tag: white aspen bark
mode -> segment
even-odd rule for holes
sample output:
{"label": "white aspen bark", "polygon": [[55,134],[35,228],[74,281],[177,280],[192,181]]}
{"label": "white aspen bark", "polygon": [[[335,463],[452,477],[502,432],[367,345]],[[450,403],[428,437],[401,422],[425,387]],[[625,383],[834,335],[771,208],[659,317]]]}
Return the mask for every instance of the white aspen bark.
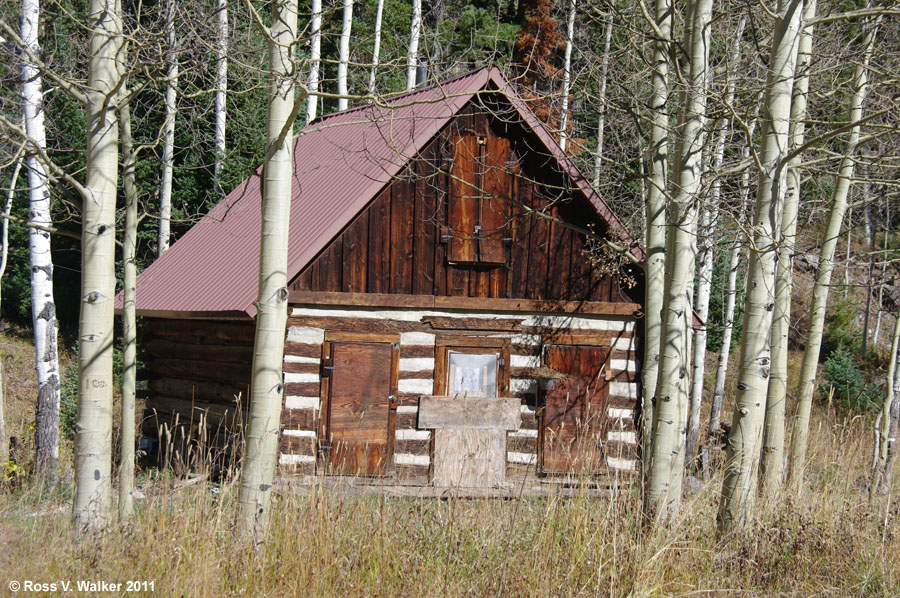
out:
{"label": "white aspen bark", "polygon": [[784,195],[783,161],[787,153],[793,84],[803,0],[780,0],[770,56],[764,104],[763,133],[755,211],[753,218],[753,233],[748,272],[737,392],[731,430],[727,441],[725,473],[718,519],[719,533],[728,533],[741,526],[749,519],[755,494],[769,374],[771,364],[769,334],[771,328],[776,252],[776,231]]}
{"label": "white aspen bark", "polygon": [[[777,253],[774,314],[770,336],[772,365],[767,394],[760,471],[761,490],[764,496],[771,499],[776,497],[782,486],[785,437],[785,409],[787,393],[788,359],[788,338],[790,327],[792,284],[792,257],[795,251],[801,175],[800,170],[802,156],[798,154],[791,159],[786,167],[785,179],[787,186],[780,230],[780,239]],[[813,36],[813,25],[809,23],[814,19],[816,11],[816,0],[806,0],[802,18],[804,25],[799,41],[796,72],[792,94],[789,136],[790,151],[795,150],[804,144],[809,82],[809,71],[812,54]]]}
{"label": "white aspen bark", "polygon": [[75,489],[73,515],[76,532],[98,531],[107,525],[111,499],[111,459],[113,392],[112,360],[115,283],[115,215],[118,167],[118,125],[116,115],[116,90],[123,76],[124,66],[121,5],[119,0],[91,0],[89,7],[90,55],[87,101],[87,152],[86,193],[82,213],[82,267],[81,312],[79,326],[79,396],[75,435]]}
{"label": "white aspen bark", "polygon": [[294,171],[292,130],[293,126],[292,108],[294,104],[294,68],[292,46],[297,34],[297,0],[278,0],[273,6],[272,25],[270,29],[269,57],[270,79],[267,126],[267,155],[264,163],[258,300],[251,383],[251,398],[239,498],[244,530],[258,542],[262,540],[268,521],[276,463],[283,398],[282,366],[287,317],[287,260],[292,176]]}
{"label": "white aspen bark", "polygon": [[161,184],[159,194],[160,199],[157,250],[157,256],[163,255],[170,245],[170,226],[172,207],[172,185],[174,165],[174,143],[178,78],[179,74],[179,66],[175,25],[176,0],[166,0],[166,45],[168,54],[167,59],[168,65],[166,82],[164,132],[163,139]]}
{"label": "white aspen bark", "polygon": [[666,278],[661,336],[661,355],[656,393],[657,401],[653,421],[652,451],[645,508],[649,519],[669,523],[677,516],[681,503],[689,380],[690,338],[692,319],[692,294],[694,265],[696,252],[697,208],[701,186],[702,151],[706,141],[706,126],[707,80],[712,0],[696,0],[689,5],[691,36],[688,47],[690,62],[683,112],[683,126],[679,136],[682,155],[678,162],[681,168],[669,212],[666,252]]}
{"label": "white aspen bark", "polygon": [[652,93],[650,101],[651,132],[649,145],[650,169],[646,200],[646,312],[644,320],[645,347],[642,371],[641,422],[641,439],[642,470],[645,478],[649,471],[652,452],[652,433],[660,351],[660,337],[662,322],[662,307],[664,291],[666,228],[666,190],[668,170],[669,123],[668,96],[669,49],[673,18],[671,0],[655,0],[655,17],[657,28],[663,37],[654,42],[652,72]]}
{"label": "white aspen bark", "polygon": [[[607,83],[614,15],[611,10],[605,27],[604,50],[601,61],[601,70],[600,85],[597,102],[599,114],[598,119],[597,148],[594,159],[593,187],[598,190],[600,183],[600,177],[604,147],[605,124],[607,96]],[[643,187],[643,175],[640,179]]]}
{"label": "white aspen bark", "polygon": [[135,259],[137,236],[137,191],[135,181],[135,156],[131,131],[130,106],[126,101],[119,110],[123,161],[123,182],[125,198],[125,228],[123,238],[123,267],[124,273],[123,296],[123,349],[120,445],[118,517],[120,523],[128,522],[133,513],[133,503],[135,456],[135,416],[137,361],[136,340],[137,335],[136,318],[136,283],[137,271]]}
{"label": "white aspen bark", "polygon": [[[726,301],[722,344],[717,360],[717,368],[711,405],[708,440],[711,445],[717,441],[717,436],[721,422],[721,413],[724,400],[724,392],[733,334],[737,293],[737,277],[742,249],[741,236],[739,232],[733,241],[729,266],[729,273],[726,288]],[[744,169],[741,180],[740,205],[738,221],[743,221],[749,195],[750,174],[748,169]],[[750,145],[757,121],[753,120],[748,127],[747,139],[742,150],[742,159],[747,162],[750,158]]]}
{"label": "white aspen bark", "polygon": [[[58,324],[54,299],[52,258],[50,233],[35,227],[28,228],[31,275],[32,318],[35,346],[35,365],[38,386],[35,429],[35,471],[39,477],[46,477],[52,484],[55,480],[59,457],[59,429],[60,385],[57,344]],[[24,107],[26,133],[41,150],[46,149],[42,84],[38,68],[25,57],[22,70],[22,95]],[[30,193],[29,224],[47,228],[52,227],[49,180],[46,169],[37,156],[32,155],[27,158],[27,167]],[[22,0],[20,7],[22,41],[34,55],[39,56],[41,51],[38,41],[40,8],[38,0]]]}
{"label": "white aspen bark", "polygon": [[900,349],[900,313],[895,322],[887,375],[886,396],[874,427],[875,442],[873,463],[869,488],[870,500],[879,495],[887,494],[890,489],[892,475],[892,464],[896,451],[896,445],[900,415]]}
{"label": "white aspen bark", "polygon": [[571,84],[571,58],[573,45],[574,31],[574,25],[576,13],[576,0],[570,0],[569,5],[569,12],[567,18],[567,35],[564,56],[563,78],[562,85],[562,100],[560,122],[559,144],[561,149],[565,152],[567,140],[568,114],[570,88]]}
{"label": "white aspen bark", "polygon": [[228,11],[227,0],[217,0],[217,60],[215,106],[215,150],[214,179],[215,191],[218,196],[222,196],[225,192],[221,183],[226,152],[227,89],[228,85]]}
{"label": "white aspen bark", "polygon": [[[374,96],[376,89],[376,73],[379,63],[381,39],[381,35],[384,0],[378,0],[376,14],[376,18],[374,34],[374,43],[372,63],[369,80],[368,91],[368,96]],[[415,0],[420,3],[421,0]]]}
{"label": "white aspen bark", "polygon": [[412,0],[412,7],[410,37],[407,56],[407,73],[406,90],[410,90],[414,88],[416,83],[416,73],[418,66],[418,48],[421,34],[422,14],[422,5],[421,0]]}
{"label": "white aspen bark", "polygon": [[[716,139],[713,151],[712,170],[714,178],[710,188],[709,199],[703,213],[701,225],[701,236],[697,290],[694,309],[702,323],[700,327],[695,333],[693,350],[692,379],[685,455],[688,460],[693,459],[700,426],[700,416],[705,375],[706,350],[708,335],[708,320],[714,258],[714,238],[719,216],[719,202],[721,194],[721,179],[715,174],[721,171],[724,161],[726,141],[730,131],[730,120],[722,118],[716,128]],[[742,15],[733,36],[734,45],[726,70],[726,90],[724,101],[726,106],[733,105],[735,85],[733,77],[728,76],[731,71],[736,68],[740,60],[742,37],[746,19]]]}
{"label": "white aspen bark", "polygon": [[[828,297],[834,265],[834,259],[837,241],[848,205],[848,195],[854,172],[856,148],[860,138],[861,126],[857,123],[851,129],[840,167],[838,178],[834,192],[819,262],[810,310],[810,320],[807,343],[804,351],[799,378],[799,388],[791,440],[788,481],[795,491],[800,491],[805,465],[809,420],[814,392]],[[855,69],[853,84],[854,92],[850,98],[849,122],[857,122],[862,118],[863,108],[868,86],[868,68],[880,20],[876,18],[867,28],[864,44],[864,59]]]}
{"label": "white aspen bark", "polygon": [[[873,335],[873,346],[877,346],[880,333],[883,311],[882,307],[883,305],[886,267],[888,262],[888,243],[889,235],[884,235],[884,242],[883,253],[881,268],[881,275],[879,279],[879,284],[876,321],[875,328]],[[890,222],[890,213],[889,211],[890,203],[888,202],[885,207],[885,222]]]}
{"label": "white aspen bark", "polygon": [[307,88],[308,88],[306,124],[312,122],[317,116],[320,60],[321,58],[321,44],[322,0],[312,0],[311,32],[310,69]]}
{"label": "white aspen bark", "polygon": [[337,74],[337,83],[338,93],[341,97],[338,100],[338,112],[347,109],[349,104],[348,96],[348,85],[349,43],[352,27],[353,5],[353,0],[343,0],[343,8],[342,29],[339,44],[339,60]]}

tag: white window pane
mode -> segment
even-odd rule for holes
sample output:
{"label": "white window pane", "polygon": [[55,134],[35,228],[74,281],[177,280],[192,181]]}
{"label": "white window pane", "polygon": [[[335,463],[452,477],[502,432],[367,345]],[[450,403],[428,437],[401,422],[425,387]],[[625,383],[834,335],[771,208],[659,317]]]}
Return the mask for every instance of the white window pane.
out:
{"label": "white window pane", "polygon": [[454,351],[448,351],[449,366],[448,379],[448,394],[452,396],[462,394],[473,396],[497,397],[497,378],[499,354],[495,353],[483,354],[462,353]]}

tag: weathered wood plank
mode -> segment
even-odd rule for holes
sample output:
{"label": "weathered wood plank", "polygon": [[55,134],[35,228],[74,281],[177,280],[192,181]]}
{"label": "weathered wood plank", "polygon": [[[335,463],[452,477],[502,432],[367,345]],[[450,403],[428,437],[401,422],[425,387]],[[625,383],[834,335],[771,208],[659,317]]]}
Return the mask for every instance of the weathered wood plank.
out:
{"label": "weathered wood plank", "polygon": [[181,342],[159,338],[150,338],[141,345],[144,354],[156,357],[177,358],[232,363],[246,363],[252,359],[253,350],[251,345],[236,345],[228,344],[216,345]]}
{"label": "weathered wood plank", "polygon": [[279,453],[283,454],[304,455],[314,456],[316,453],[316,439],[311,437],[303,437],[291,436],[282,434],[279,441]]}
{"label": "weathered wood plank", "polygon": [[149,370],[162,376],[185,379],[214,380],[244,384],[249,384],[250,374],[250,362],[246,363],[244,367],[238,367],[234,364],[226,364],[196,360],[176,359],[153,359],[147,365]]}
{"label": "weathered wood plank", "polygon": [[365,210],[355,218],[353,222],[349,225],[343,234],[342,277],[342,292],[365,292],[367,287],[366,282],[367,273],[369,224],[368,219],[369,211]]}
{"label": "weathered wood plank", "polygon": [[465,398],[430,396],[422,396],[419,405],[419,427],[427,429],[506,430],[516,430],[519,426],[521,401],[513,398],[499,398],[469,397]]}
{"label": "weathered wood plank", "polygon": [[374,201],[368,210],[369,226],[368,244],[367,253],[369,257],[367,275],[367,292],[372,293],[390,293],[390,250],[391,190],[388,185]]}
{"label": "weathered wood plank", "polygon": [[205,345],[210,344],[215,345],[223,342],[247,344],[252,345],[255,331],[252,320],[245,323],[231,322],[188,320],[161,320],[148,318],[143,321],[144,334],[155,336],[176,339],[180,342],[196,343]]}
{"label": "weathered wood plank", "polygon": [[439,429],[435,431],[434,448],[434,485],[438,487],[465,487],[488,488],[501,485],[505,482],[506,459],[506,449],[505,436],[501,431],[494,429]]}
{"label": "weathered wood plank", "polygon": [[281,423],[283,429],[313,430],[317,430],[317,417],[318,411],[313,409],[283,409]]}
{"label": "weathered wood plank", "polygon": [[239,395],[244,405],[249,403],[249,381],[245,384],[227,384],[205,380],[192,380],[167,377],[149,380],[149,388],[154,393],[187,400],[197,400],[221,403],[227,405],[235,405],[236,401],[235,397]]}
{"label": "weathered wood plank", "polygon": [[413,267],[414,256],[415,206],[415,184],[409,177],[409,172],[407,168],[401,177],[393,181],[391,185],[391,210],[390,275],[390,288],[392,293],[399,294],[408,294],[412,292]]}
{"label": "weathered wood plank", "polygon": [[437,145],[432,143],[425,151],[423,156],[415,161],[413,167],[415,173],[414,222],[414,236],[412,293],[429,295],[434,292],[435,254],[435,246],[437,242],[437,198],[433,182],[435,167],[434,161]]}
{"label": "weathered wood plank", "polygon": [[322,344],[309,344],[287,341],[285,344],[285,354],[300,357],[321,358],[322,354]]}
{"label": "weathered wood plank", "polygon": [[431,328],[436,329],[490,330],[501,331],[517,331],[521,329],[523,319],[505,318],[480,318],[433,316],[424,316],[423,321],[430,324]]}
{"label": "weathered wood plank", "polygon": [[461,263],[474,263],[477,258],[475,236],[475,227],[477,223],[480,185],[477,166],[481,156],[481,146],[477,137],[473,135],[452,138],[453,161],[450,169],[449,194],[449,224],[452,235],[449,244],[448,258],[450,262]]}

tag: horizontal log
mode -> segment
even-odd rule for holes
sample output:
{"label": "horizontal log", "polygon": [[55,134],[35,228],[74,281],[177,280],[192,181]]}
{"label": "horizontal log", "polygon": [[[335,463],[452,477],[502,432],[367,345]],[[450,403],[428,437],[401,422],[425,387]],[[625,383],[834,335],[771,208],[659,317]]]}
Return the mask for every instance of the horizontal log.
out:
{"label": "horizontal log", "polygon": [[433,358],[435,354],[435,348],[431,345],[405,345],[401,344],[400,351],[400,358],[414,358],[429,357]]}
{"label": "horizontal log", "polygon": [[316,452],[316,438],[281,435],[279,443],[279,453],[283,454],[315,456]]}
{"label": "horizontal log", "polygon": [[158,357],[243,364],[251,362],[253,353],[252,346],[247,345],[227,344],[223,345],[197,344],[158,338],[151,338],[142,344],[143,354]]}
{"label": "horizontal log", "polygon": [[145,417],[156,422],[157,427],[164,423],[172,425],[176,422],[184,425],[199,424],[201,420],[205,421],[208,428],[232,429],[236,419],[240,419],[243,416],[236,413],[236,409],[232,406],[202,401],[192,401],[160,395],[153,395],[145,403]]}
{"label": "horizontal log", "polygon": [[346,306],[428,308],[491,311],[554,313],[576,313],[629,316],[641,313],[641,305],[634,303],[621,302],[571,301],[551,301],[520,299],[433,296],[423,295],[408,295],[373,293],[352,293],[305,291],[291,291],[288,301],[292,304],[313,305],[341,305]]}
{"label": "horizontal log", "polygon": [[249,403],[249,385],[233,384],[173,378],[160,378],[149,381],[149,387],[152,393],[189,400],[195,400],[219,403],[234,406],[236,402],[236,397],[240,396],[242,404],[246,407]]}
{"label": "horizontal log", "polygon": [[222,381],[245,385],[249,385],[251,370],[250,362],[238,368],[235,364],[224,364],[194,360],[174,359],[154,359],[147,362],[147,368],[151,371],[162,376],[185,379]]}
{"label": "horizontal log", "polygon": [[319,396],[320,392],[320,382],[307,382],[305,383],[286,383],[284,386],[284,396]]}
{"label": "horizontal log", "polygon": [[322,344],[309,344],[287,341],[285,344],[285,354],[299,357],[322,358]]}
{"label": "horizontal log", "polygon": [[530,453],[537,453],[537,437],[516,437],[509,435],[507,439],[507,452]]}
{"label": "horizontal log", "polygon": [[283,409],[281,423],[283,429],[308,430],[316,430],[318,423],[317,415],[319,411],[312,409]]}
{"label": "horizontal log", "polygon": [[429,480],[429,466],[425,465],[418,465],[394,464],[394,476],[398,482],[406,484],[427,484]]}
{"label": "horizontal log", "polygon": [[279,461],[278,466],[279,472],[283,475],[313,475],[316,471],[316,462],[284,463]]}
{"label": "horizontal log", "polygon": [[399,373],[399,380],[420,379],[433,379],[434,375],[433,369],[427,369],[429,370],[406,371],[401,370]]}
{"label": "horizontal log", "polygon": [[195,337],[201,340],[200,344],[220,344],[224,341],[253,345],[255,333],[255,328],[252,321],[242,322],[232,322],[193,320],[146,319],[143,323],[145,334],[149,333],[155,336],[178,340]]}
{"label": "horizontal log", "polygon": [[521,413],[520,428],[521,429],[533,430],[538,428],[538,421],[537,417],[535,413]]}
{"label": "horizontal log", "polygon": [[321,370],[321,366],[320,363],[304,363],[290,362],[286,361],[283,365],[283,372],[286,373],[311,374],[319,374]]}
{"label": "horizontal log", "polygon": [[417,423],[418,415],[413,413],[396,413],[396,429],[417,429]]}
{"label": "horizontal log", "polygon": [[429,324],[433,329],[444,330],[497,331],[519,331],[522,326],[522,320],[510,318],[486,318],[431,316],[424,316],[423,321]]}
{"label": "horizontal log", "polygon": [[431,440],[417,440],[396,440],[394,450],[395,453],[399,453],[419,455],[426,455],[430,454]]}
{"label": "horizontal log", "polygon": [[360,318],[332,316],[290,316],[288,326],[293,327],[309,327],[332,331],[345,331],[375,333],[388,333],[419,332],[432,330],[431,326],[426,323],[387,319],[371,318]]}

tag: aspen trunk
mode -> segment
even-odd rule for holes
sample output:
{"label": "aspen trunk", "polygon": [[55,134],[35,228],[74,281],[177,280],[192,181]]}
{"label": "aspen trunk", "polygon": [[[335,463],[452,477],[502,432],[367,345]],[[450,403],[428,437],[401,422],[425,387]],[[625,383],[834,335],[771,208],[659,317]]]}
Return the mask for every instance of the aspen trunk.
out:
{"label": "aspen trunk", "polygon": [[382,22],[383,14],[384,0],[378,0],[376,14],[376,18],[374,34],[374,42],[373,55],[368,88],[368,95],[374,96],[376,89],[376,72],[379,64],[381,37]]}
{"label": "aspen trunk", "polygon": [[115,96],[124,68],[121,4],[118,0],[91,0],[89,8],[90,37],[90,57],[87,102],[87,154],[86,191],[82,214],[82,267],[81,310],[79,326],[79,395],[77,421],[75,427],[75,490],[73,511],[76,532],[96,531],[106,526],[109,516],[111,497],[111,444],[113,397],[112,359],[115,282],[115,215],[118,168],[118,127],[116,115]]}
{"label": "aspen trunk", "polygon": [[[799,389],[791,440],[788,480],[792,487],[799,493],[805,465],[809,420],[815,388],[816,373],[821,347],[828,296],[834,265],[834,257],[838,238],[847,208],[849,191],[854,172],[856,148],[860,137],[861,126],[857,124],[851,128],[850,133],[841,163],[825,234],[825,240],[822,246],[810,310],[810,322],[807,343],[804,352],[799,379]],[[864,61],[856,67],[853,82],[854,92],[850,98],[849,122],[858,122],[862,118],[864,101],[867,93],[868,83],[867,70],[880,20],[876,20],[868,25],[864,43]]]}
{"label": "aspen trunk", "polygon": [[[53,268],[50,233],[30,226],[28,230],[31,273],[31,291],[32,317],[35,346],[35,365],[38,386],[35,429],[35,473],[54,484],[58,468],[60,389],[57,343],[58,324],[53,292]],[[40,149],[46,149],[42,84],[38,68],[25,58],[22,70],[22,95],[24,107],[26,133]],[[45,227],[52,227],[49,181],[45,166],[37,156],[29,156],[27,160],[30,195],[29,210],[29,224]],[[38,33],[40,23],[40,8],[38,0],[23,0],[20,6],[22,40],[34,55],[40,56]]]}
{"label": "aspen trunk", "polygon": [[[785,409],[787,392],[788,354],[792,291],[792,257],[795,251],[801,180],[800,171],[802,155],[792,156],[786,168],[786,193],[780,231],[780,240],[777,254],[774,315],[770,336],[772,365],[767,394],[762,450],[760,465],[760,479],[764,496],[771,499],[776,497],[782,486],[785,436]],[[813,25],[809,24],[815,16],[817,0],[807,0],[802,17],[804,25],[799,41],[796,72],[792,94],[789,136],[790,151],[795,150],[804,144],[809,82],[809,73],[813,40]]]}
{"label": "aspen trunk", "polygon": [[560,147],[564,152],[566,148],[567,137],[569,97],[571,82],[571,61],[574,33],[574,25],[576,13],[576,0],[570,0],[569,7],[569,12],[567,18],[567,35],[564,56],[563,78],[562,85],[562,104],[561,109],[559,143]]}
{"label": "aspen trunk", "polygon": [[[721,193],[721,179],[717,176],[711,185],[708,202],[703,216],[698,278],[695,310],[702,324],[695,334],[691,391],[689,407],[688,427],[685,454],[687,459],[693,459],[700,425],[700,416],[705,378],[705,370],[709,308],[714,260],[714,238],[719,216],[719,204]],[[726,74],[726,91],[724,101],[727,107],[733,105],[735,85],[733,77],[728,77],[727,73],[736,68],[740,60],[742,37],[746,21],[745,17],[741,17],[733,37],[734,45]],[[716,139],[713,154],[712,173],[719,173],[724,162],[726,141],[730,131],[730,120],[722,118],[716,128]]]}
{"label": "aspen trunk", "polygon": [[418,66],[418,49],[421,32],[422,18],[422,5],[421,0],[412,0],[412,6],[411,25],[407,59],[407,71],[406,90],[414,89],[416,82],[416,73]]}
{"label": "aspen trunk", "polygon": [[321,53],[321,44],[322,0],[312,0],[312,6],[311,29],[310,69],[307,88],[309,92],[307,99],[307,108],[306,123],[308,124],[316,118],[318,103],[319,72]]}
{"label": "aspen trunk", "polygon": [[123,182],[125,198],[125,226],[123,242],[123,267],[124,273],[123,296],[123,349],[120,445],[118,514],[120,523],[128,522],[133,513],[133,501],[135,458],[135,412],[137,363],[136,340],[136,283],[137,271],[135,259],[137,236],[137,191],[135,181],[135,156],[131,131],[130,106],[126,101],[121,107],[119,113],[123,161]]}
{"label": "aspen trunk", "polygon": [[761,163],[753,224],[753,248],[750,253],[738,387],[726,452],[726,464],[718,522],[720,533],[727,533],[743,525],[750,517],[755,491],[770,364],[769,334],[773,315],[769,307],[774,299],[774,275],[776,252],[776,227],[784,196],[783,161],[786,155],[794,71],[797,56],[802,0],[779,0],[779,19],[773,38],[764,105],[763,137],[760,158]]}
{"label": "aspen trunk", "polygon": [[900,313],[895,322],[887,378],[886,393],[882,408],[874,427],[875,442],[873,464],[869,488],[869,494],[870,500],[879,495],[888,494],[891,485],[893,464],[896,451],[896,443],[898,431],[898,420],[900,420],[900,356]]}
{"label": "aspen trunk", "polygon": [[641,406],[642,470],[645,476],[649,473],[652,450],[652,431],[660,355],[660,337],[662,322],[662,308],[664,289],[666,229],[665,224],[666,189],[668,169],[669,121],[668,103],[669,89],[668,80],[670,39],[673,19],[671,0],[655,0],[655,15],[656,25],[663,37],[654,42],[652,72],[652,93],[650,101],[651,127],[649,147],[650,157],[650,173],[646,199],[646,314],[644,319],[645,349],[642,372],[642,389]]}
{"label": "aspen trunk", "polygon": [[228,9],[227,0],[217,0],[217,64],[215,102],[215,150],[214,181],[216,194],[220,196],[224,195],[225,191],[222,186],[221,179],[223,172],[226,150],[226,134],[228,71]]}
{"label": "aspen trunk", "polygon": [[353,5],[353,0],[343,0],[343,6],[342,29],[339,44],[339,60],[337,72],[337,83],[338,93],[341,97],[338,100],[338,111],[347,109],[349,104],[348,96],[348,85],[349,43],[352,27]]}
{"label": "aspen trunk", "polygon": [[[728,278],[726,286],[726,301],[722,344],[717,360],[717,368],[711,405],[708,440],[710,445],[719,442],[717,437],[721,422],[721,413],[724,400],[724,392],[733,335],[737,294],[737,277],[741,254],[743,250],[741,235],[737,234],[732,244]],[[743,221],[749,195],[750,173],[746,168],[741,177],[740,208],[738,222]],[[745,161],[750,158],[750,145],[756,126],[756,119],[749,124],[747,139],[742,152],[742,156]]]}
{"label": "aspen trunk", "polygon": [[163,255],[170,245],[170,227],[172,208],[172,187],[174,164],[174,143],[178,78],[179,74],[179,65],[177,49],[177,41],[175,29],[176,5],[176,0],[166,0],[166,21],[167,55],[168,65],[166,83],[164,133],[163,138],[161,183],[159,195],[160,199],[157,256]]}
{"label": "aspen trunk", "polygon": [[274,5],[269,47],[270,79],[267,131],[268,148],[264,169],[258,298],[251,384],[251,399],[239,498],[243,527],[257,542],[261,541],[267,525],[275,471],[283,397],[282,366],[287,317],[287,257],[293,163],[292,108],[294,101],[294,70],[292,46],[297,35],[297,0],[278,0]]}
{"label": "aspen trunk", "polygon": [[712,0],[697,0],[690,4],[689,12],[691,25],[689,78],[683,111],[683,125],[679,137],[682,150],[675,194],[670,206],[666,252],[666,279],[661,337],[661,355],[656,393],[657,401],[653,421],[652,451],[645,508],[648,518],[670,523],[677,516],[681,502],[689,379],[689,341],[692,319],[691,298],[696,247],[697,207],[701,186],[702,150],[706,142],[706,127],[707,80]]}
{"label": "aspen trunk", "polygon": [[[613,27],[613,12],[610,11],[606,24],[604,42],[604,50],[601,62],[601,74],[598,98],[598,112],[597,148],[594,159],[593,187],[598,190],[600,183],[600,177],[604,147],[605,123],[606,112],[608,71]],[[644,184],[643,172],[640,178],[642,188]],[[645,195],[641,193],[642,200]],[[643,159],[640,166],[643,167]]]}

